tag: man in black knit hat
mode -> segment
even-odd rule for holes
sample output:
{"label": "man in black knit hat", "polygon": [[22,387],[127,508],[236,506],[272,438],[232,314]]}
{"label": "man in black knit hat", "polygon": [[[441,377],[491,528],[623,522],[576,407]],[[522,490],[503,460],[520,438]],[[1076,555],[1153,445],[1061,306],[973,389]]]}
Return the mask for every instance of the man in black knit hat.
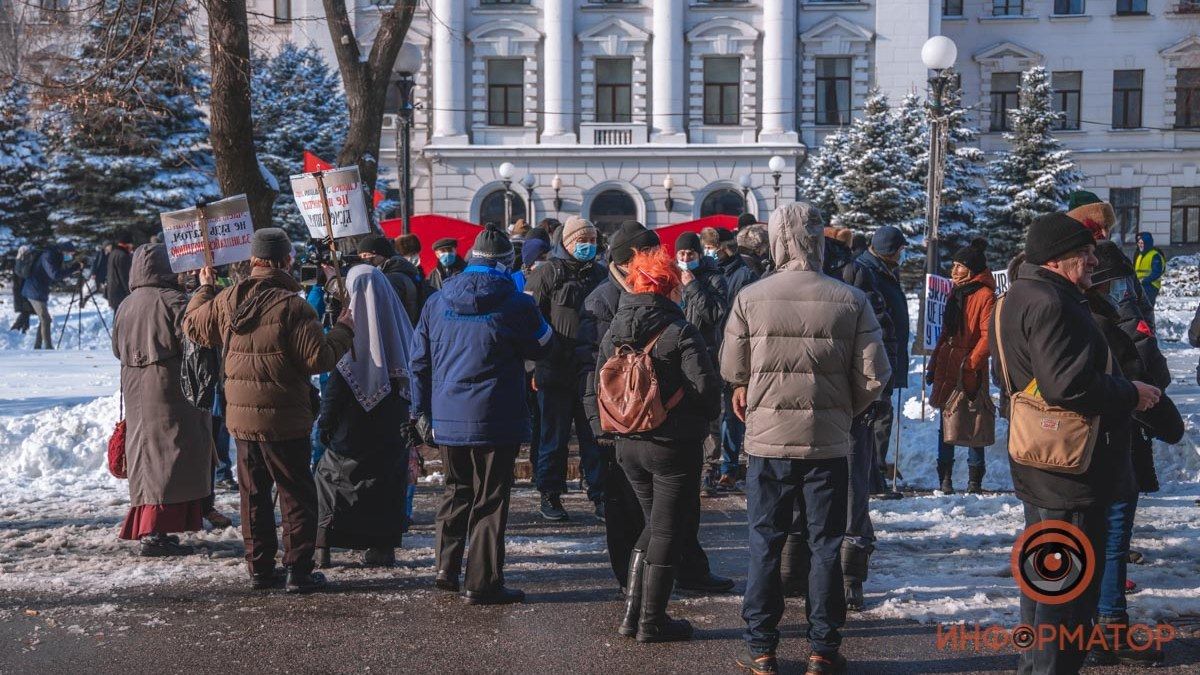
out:
{"label": "man in black knit hat", "polygon": [[[989,339],[994,373],[1006,397],[1012,391],[1034,391],[1047,403],[1098,420],[1099,430],[1092,453],[1080,472],[1068,473],[1048,470],[1016,462],[1011,457],[1027,449],[1010,445],[1010,464],[1015,492],[1023,502],[1027,528],[1045,521],[1064,521],[1081,530],[1093,549],[1093,557],[1081,563],[1094,571],[1105,548],[1108,506],[1114,492],[1117,469],[1116,459],[1129,444],[1129,419],[1134,410],[1145,411],[1156,403],[1162,392],[1147,383],[1128,380],[1111,362],[1106,339],[1090,313],[1084,293],[1093,285],[1091,276],[1097,264],[1094,238],[1083,224],[1060,212],[1039,217],[1027,229],[1025,260],[993,315]],[[1060,636],[1082,628],[1083,636],[1091,633],[1101,575],[1096,573],[1080,596],[1066,603],[1052,604],[1021,594],[1021,623],[1030,626],[1056,626]],[[1068,639],[1061,647],[1057,639],[1020,653],[1019,673],[1078,672],[1087,653]]]}

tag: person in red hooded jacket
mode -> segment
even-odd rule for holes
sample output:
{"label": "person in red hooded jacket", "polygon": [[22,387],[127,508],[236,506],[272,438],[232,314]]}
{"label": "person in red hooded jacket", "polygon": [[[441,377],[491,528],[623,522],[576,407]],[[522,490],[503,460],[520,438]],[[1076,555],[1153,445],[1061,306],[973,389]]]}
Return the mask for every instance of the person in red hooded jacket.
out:
{"label": "person in red hooded jacket", "polygon": [[[989,358],[989,326],[995,302],[995,280],[987,265],[985,240],[977,238],[954,254],[951,275],[953,290],[944,311],[942,331],[929,362],[926,378],[933,386],[931,402],[935,408],[942,409],[961,379],[964,391],[974,394],[981,385],[986,387]],[[945,441],[943,430],[939,430],[938,471],[940,489],[947,494],[954,493],[951,477],[954,463],[954,447]],[[968,492],[981,493],[985,467],[983,447],[970,447],[968,457],[969,475]]]}

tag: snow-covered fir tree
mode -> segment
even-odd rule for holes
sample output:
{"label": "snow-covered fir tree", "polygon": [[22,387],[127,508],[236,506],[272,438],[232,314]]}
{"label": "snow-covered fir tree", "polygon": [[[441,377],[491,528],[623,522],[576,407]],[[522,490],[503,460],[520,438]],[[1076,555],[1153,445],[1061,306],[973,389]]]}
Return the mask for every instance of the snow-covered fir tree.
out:
{"label": "snow-covered fir tree", "polygon": [[208,127],[199,105],[208,98],[208,81],[184,3],[133,4],[104,0],[87,26],[77,56],[59,78],[67,91],[52,105],[50,136],[54,147],[45,185],[52,206],[49,220],[59,234],[97,242],[108,240],[116,230],[129,229],[140,242],[161,230],[160,213],[219,198],[208,140]]}
{"label": "snow-covered fir tree", "polygon": [[29,113],[30,99],[27,87],[14,81],[0,91],[0,247],[7,248],[6,244],[29,241],[39,242],[50,237],[50,229],[46,220],[45,199],[40,180],[44,159],[44,137],[40,132],[31,127]]}
{"label": "snow-covered fir tree", "polygon": [[836,199],[836,214],[832,220],[835,225],[869,233],[884,225],[910,226],[914,212],[919,210],[923,195],[920,183],[912,180],[911,158],[906,150],[904,136],[884,94],[875,93],[867,99],[863,113],[849,128],[842,154],[843,173],[835,179]]}
{"label": "snow-covered fir tree", "polygon": [[1050,131],[1062,115],[1052,109],[1050,79],[1044,68],[1036,66],[1022,75],[1019,107],[1010,113],[1011,131],[1004,136],[1011,148],[989,163],[987,193],[985,204],[986,235],[994,262],[1006,264],[1022,247],[1026,228],[1036,217],[1064,209],[1069,194],[1083,179],[1069,155]]}
{"label": "snow-covered fir tree", "polygon": [[288,41],[275,56],[256,55],[253,63],[252,91],[256,148],[261,162],[277,178],[283,189],[273,208],[274,225],[289,229],[294,235],[305,236],[304,227],[287,182],[288,177],[303,171],[303,152],[307,150],[328,161],[332,161],[343,143],[348,125],[348,110],[338,74],[328,66],[314,45],[302,47]]}
{"label": "snow-covered fir tree", "polygon": [[837,201],[838,180],[844,171],[843,160],[846,150],[847,137],[846,130],[840,128],[825,136],[819,149],[808,160],[805,173],[800,177],[798,188],[801,199],[811,202],[819,208],[828,222],[837,214]]}

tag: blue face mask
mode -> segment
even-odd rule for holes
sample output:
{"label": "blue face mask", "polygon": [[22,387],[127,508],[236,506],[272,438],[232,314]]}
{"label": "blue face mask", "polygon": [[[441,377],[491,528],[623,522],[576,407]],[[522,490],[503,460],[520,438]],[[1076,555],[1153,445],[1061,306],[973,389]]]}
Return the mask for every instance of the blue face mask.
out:
{"label": "blue face mask", "polygon": [[715,249],[705,249],[704,256],[715,260],[718,258],[718,251]]}
{"label": "blue face mask", "polygon": [[687,262],[678,261],[677,266],[682,270],[694,271],[699,267],[700,263],[699,259],[695,259]]}
{"label": "blue face mask", "polygon": [[457,254],[454,252],[444,252],[442,253],[436,254],[440,264],[447,267],[456,262],[457,258]]}
{"label": "blue face mask", "polygon": [[597,249],[597,245],[593,243],[576,243],[573,250],[573,257],[582,262],[587,262],[593,260],[596,255]]}

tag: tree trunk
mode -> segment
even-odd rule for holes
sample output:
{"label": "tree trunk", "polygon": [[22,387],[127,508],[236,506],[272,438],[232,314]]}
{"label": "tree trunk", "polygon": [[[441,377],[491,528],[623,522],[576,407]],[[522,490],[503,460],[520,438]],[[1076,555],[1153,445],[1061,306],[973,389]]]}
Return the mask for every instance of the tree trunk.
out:
{"label": "tree trunk", "polygon": [[412,21],[419,0],[395,0],[393,7],[381,15],[379,30],[373,42],[370,54],[364,60],[347,11],[345,0],[323,0],[328,25],[346,92],[350,124],[345,143],[337,156],[338,166],[358,165],[363,184],[369,195],[373,191],[377,178],[382,124],[386,97],[396,59]]}
{"label": "tree trunk", "polygon": [[223,194],[229,196],[243,193],[247,195],[254,226],[257,230],[272,225],[272,206],[278,193],[270,186],[260,170],[254,142],[250,82],[250,55],[246,1],[242,0],[212,0],[204,3],[208,13],[212,87],[210,99],[210,139],[215,159],[217,180]]}

